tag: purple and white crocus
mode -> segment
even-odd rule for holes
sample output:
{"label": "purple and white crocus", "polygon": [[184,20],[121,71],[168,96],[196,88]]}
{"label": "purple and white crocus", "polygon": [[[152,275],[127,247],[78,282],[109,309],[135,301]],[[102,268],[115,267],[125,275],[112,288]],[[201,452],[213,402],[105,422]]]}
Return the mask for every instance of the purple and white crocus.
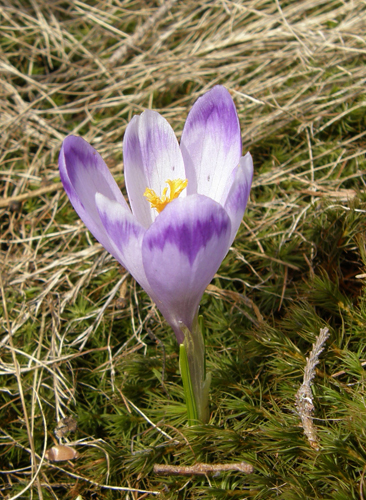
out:
{"label": "purple and white crocus", "polygon": [[179,145],[171,126],[157,111],[147,110],[132,119],[126,129],[123,145],[125,183],[129,201],[128,205],[105,163],[96,150],[80,137],[70,136],[64,140],[59,158],[60,175],[65,190],[75,210],[96,239],[124,266],[152,298],[174,331],[180,344],[184,341],[184,326],[191,330],[202,296],[232,244],[244,214],[252,183],[253,167],[251,154],[242,155],[240,126],[234,103],[228,91],[223,86],[215,86],[196,101],[188,115]]}

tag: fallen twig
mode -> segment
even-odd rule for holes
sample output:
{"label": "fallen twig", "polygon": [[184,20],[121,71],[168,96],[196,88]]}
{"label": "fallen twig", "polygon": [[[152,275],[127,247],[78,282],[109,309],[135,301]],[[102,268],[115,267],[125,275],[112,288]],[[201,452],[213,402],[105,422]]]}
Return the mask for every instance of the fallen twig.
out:
{"label": "fallen twig", "polygon": [[329,328],[322,328],[320,332],[307,360],[304,372],[304,380],[296,395],[296,402],[295,402],[299,415],[301,419],[304,432],[312,448],[318,450],[319,448],[316,432],[313,422],[312,415],[314,408],[312,399],[311,382],[315,374],[315,369],[319,360],[319,356],[323,350],[323,346],[329,336]]}
{"label": "fallen twig", "polygon": [[11,197],[0,199],[0,208],[3,208],[12,205],[12,204],[21,202],[31,198],[40,196],[47,193],[59,190],[62,186],[61,182],[55,183],[51,185],[43,187],[33,191],[28,191],[28,192]]}
{"label": "fallen twig", "polygon": [[212,464],[198,463],[192,466],[178,466],[162,464],[155,464],[153,469],[154,473],[162,475],[184,475],[182,476],[201,475],[212,474],[216,475],[222,472],[233,471],[237,471],[242,472],[248,474],[252,473],[254,469],[252,465],[245,462],[239,462],[241,463],[225,464]]}

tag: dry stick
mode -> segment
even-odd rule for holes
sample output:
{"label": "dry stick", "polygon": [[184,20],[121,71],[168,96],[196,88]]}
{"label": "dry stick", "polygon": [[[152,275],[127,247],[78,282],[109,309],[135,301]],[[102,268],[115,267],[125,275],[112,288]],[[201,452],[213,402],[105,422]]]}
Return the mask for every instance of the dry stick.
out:
{"label": "dry stick", "polygon": [[52,186],[46,186],[33,191],[29,191],[26,193],[14,196],[15,197],[4,198],[0,200],[0,208],[6,207],[13,203],[21,202],[31,198],[40,196],[47,193],[59,190],[62,186],[61,182],[53,184]]}
{"label": "dry stick", "polygon": [[319,356],[323,350],[323,346],[329,336],[329,328],[322,328],[320,332],[307,360],[304,372],[304,380],[297,393],[296,394],[296,400],[295,404],[302,422],[304,432],[312,448],[319,451],[318,439],[317,441],[316,430],[313,423],[312,414],[314,407],[312,399],[311,382],[315,374],[315,368],[319,361]]}
{"label": "dry stick", "polygon": [[[311,190],[315,193],[317,189],[315,184],[314,169],[314,165],[312,149],[311,144],[310,136],[308,128],[306,128],[306,133],[308,148],[309,152],[309,156],[311,171],[311,186],[312,186]],[[311,197],[311,203],[313,206],[314,202],[314,194],[312,194]]]}
{"label": "dry stick", "polygon": [[[58,424],[61,418],[60,416],[62,413],[62,417],[65,417],[65,415],[62,411],[60,403],[59,379],[56,373],[57,367],[55,366],[53,377],[53,387],[55,398],[55,406],[56,420]],[[56,339],[54,319],[52,318],[52,325],[51,348],[51,359],[56,361],[58,357],[56,353]]]}
{"label": "dry stick", "polygon": [[155,464],[153,468],[154,473],[162,475],[181,475],[185,476],[198,475],[202,476],[208,474],[218,474],[222,472],[233,471],[237,471],[249,474],[253,472],[253,466],[245,462],[239,462],[241,463],[225,464],[212,464],[198,463],[192,466],[179,466],[160,464]]}
{"label": "dry stick", "polygon": [[160,20],[177,1],[178,0],[168,0],[158,9],[157,9],[154,15],[147,19],[145,23],[137,29],[137,31],[127,39],[125,41],[123,45],[110,57],[109,64],[114,64],[125,58],[129,50],[133,49],[140,44],[143,37],[152,29],[154,25],[160,21]]}
{"label": "dry stick", "polygon": [[[34,429],[35,411],[36,399],[40,406],[40,401],[38,396],[39,392],[39,388],[42,381],[43,372],[44,368],[39,368],[39,366],[35,366],[33,378],[32,403],[31,401],[31,435],[34,436]],[[38,345],[35,358],[39,359],[41,357],[41,353],[45,329],[46,315],[45,308],[43,307],[41,323],[39,337]],[[47,445],[47,436],[45,433],[45,442]],[[41,373],[39,376],[39,372]]]}

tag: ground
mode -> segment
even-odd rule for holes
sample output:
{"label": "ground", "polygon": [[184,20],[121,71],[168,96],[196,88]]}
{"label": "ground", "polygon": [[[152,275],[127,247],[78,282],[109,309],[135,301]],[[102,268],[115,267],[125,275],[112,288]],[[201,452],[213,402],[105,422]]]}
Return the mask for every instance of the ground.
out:
{"label": "ground", "polygon": [[[85,499],[149,498],[174,499],[363,499],[366,495],[365,376],[366,354],[366,225],[365,158],[366,4],[361,1],[272,0],[137,1],[5,0],[1,1],[0,66],[1,249],[0,432],[0,494],[2,498]],[[167,118],[180,138],[186,115],[196,99],[215,84],[225,85],[235,101],[242,129],[243,152],[251,151],[256,169],[250,199],[237,238],[202,300],[201,310],[206,330],[207,369],[212,373],[209,425],[188,427],[178,364],[178,347],[172,332],[151,301],[127,272],[96,242],[75,213],[60,183],[57,160],[62,141],[69,133],[82,136],[100,152],[124,192],[122,138],[130,118],[151,107]],[[253,474],[229,471],[203,476],[161,476],[153,472],[154,464],[189,466],[202,462],[215,465],[246,462],[254,466]],[[45,459],[45,452],[58,442],[55,427],[63,442],[78,451],[78,459],[56,462]],[[322,329],[330,333],[306,365]],[[77,430],[58,427],[65,416],[77,421]],[[301,392],[304,374],[311,392]]]}

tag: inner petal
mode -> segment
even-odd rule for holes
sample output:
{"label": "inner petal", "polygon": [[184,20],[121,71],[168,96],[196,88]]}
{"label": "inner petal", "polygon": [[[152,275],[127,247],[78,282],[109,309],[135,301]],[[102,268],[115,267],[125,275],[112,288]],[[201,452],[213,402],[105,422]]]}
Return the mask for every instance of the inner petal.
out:
{"label": "inner petal", "polygon": [[156,111],[146,110],[139,116],[133,117],[126,130],[123,147],[125,181],[128,195],[132,210],[138,221],[147,229],[158,215],[156,210],[152,208],[147,200],[143,197],[146,186],[159,194],[167,179],[182,179],[186,178],[181,152],[173,130],[167,121]]}

